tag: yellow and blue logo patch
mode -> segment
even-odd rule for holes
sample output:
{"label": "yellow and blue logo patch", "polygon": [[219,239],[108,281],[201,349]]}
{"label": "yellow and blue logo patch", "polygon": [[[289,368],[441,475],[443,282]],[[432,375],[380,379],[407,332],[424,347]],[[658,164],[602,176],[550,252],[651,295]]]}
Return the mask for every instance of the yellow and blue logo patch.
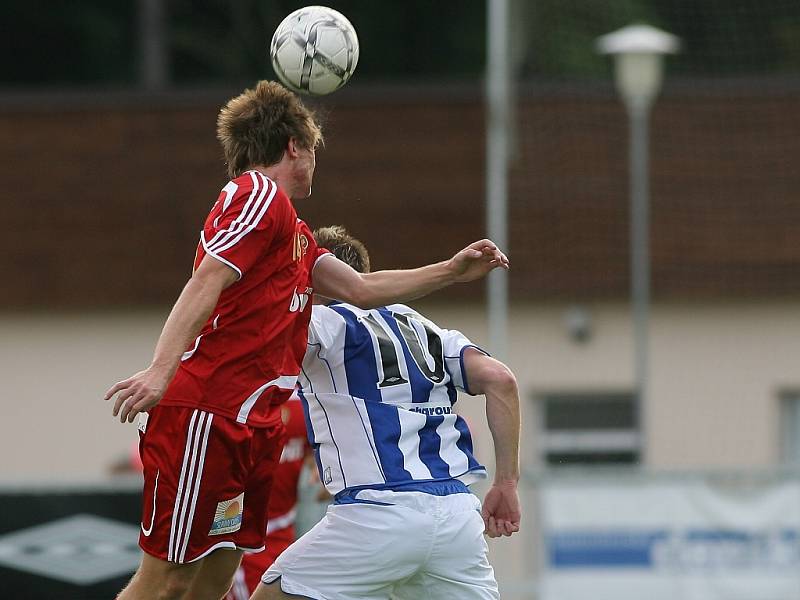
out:
{"label": "yellow and blue logo patch", "polygon": [[214,518],[208,535],[219,535],[238,531],[241,527],[243,514],[244,498],[244,492],[232,499],[219,502],[216,509]]}

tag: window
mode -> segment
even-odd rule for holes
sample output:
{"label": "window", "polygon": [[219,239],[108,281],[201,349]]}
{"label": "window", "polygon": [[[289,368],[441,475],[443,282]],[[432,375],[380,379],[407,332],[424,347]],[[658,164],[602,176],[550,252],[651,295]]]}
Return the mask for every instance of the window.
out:
{"label": "window", "polygon": [[781,395],[780,418],[780,436],[781,446],[780,450],[781,460],[784,464],[800,465],[800,391],[785,393]]}
{"label": "window", "polygon": [[631,393],[582,392],[578,393],[553,393],[540,396],[542,432],[541,439],[543,461],[549,466],[555,467],[573,465],[612,465],[637,463],[640,455],[640,438],[637,426],[634,401]]}

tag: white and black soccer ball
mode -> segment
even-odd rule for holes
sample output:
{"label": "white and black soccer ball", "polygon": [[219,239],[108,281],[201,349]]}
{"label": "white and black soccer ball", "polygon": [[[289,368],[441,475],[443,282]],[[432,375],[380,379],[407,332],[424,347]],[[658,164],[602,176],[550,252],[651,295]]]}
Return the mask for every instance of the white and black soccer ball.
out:
{"label": "white and black soccer ball", "polygon": [[321,6],[307,6],[293,12],[282,21],[273,35],[270,47],[270,56],[273,68],[281,82],[294,91],[314,95],[326,95],[342,87],[352,76],[359,58],[359,44],[355,30],[347,18],[336,10]]}

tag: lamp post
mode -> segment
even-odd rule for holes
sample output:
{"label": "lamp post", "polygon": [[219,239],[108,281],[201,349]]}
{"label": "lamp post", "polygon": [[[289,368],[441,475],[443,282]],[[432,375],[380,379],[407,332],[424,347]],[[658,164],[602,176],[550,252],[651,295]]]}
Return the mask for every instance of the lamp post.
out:
{"label": "lamp post", "polygon": [[[509,252],[507,216],[509,145],[510,54],[509,47],[509,0],[490,0],[487,4],[487,71],[485,92],[487,108],[486,149],[486,215],[488,235],[504,252]],[[495,357],[501,360],[507,360],[508,314],[508,273],[501,269],[496,269],[489,274],[487,292],[489,335],[489,347]]]}
{"label": "lamp post", "polygon": [[649,176],[648,169],[650,109],[660,89],[663,72],[663,55],[676,52],[680,42],[675,36],[646,25],[632,25],[601,37],[596,41],[599,53],[613,55],[616,87],[625,105],[629,120],[630,248],[631,291],[634,337],[635,417],[640,435],[640,462],[647,463],[646,400],[648,377],[648,331],[650,296],[649,219]]}
{"label": "lamp post", "polygon": [[169,85],[169,57],[167,24],[167,0],[138,0],[139,20],[140,68],[140,85],[148,91],[157,91],[162,90]]}

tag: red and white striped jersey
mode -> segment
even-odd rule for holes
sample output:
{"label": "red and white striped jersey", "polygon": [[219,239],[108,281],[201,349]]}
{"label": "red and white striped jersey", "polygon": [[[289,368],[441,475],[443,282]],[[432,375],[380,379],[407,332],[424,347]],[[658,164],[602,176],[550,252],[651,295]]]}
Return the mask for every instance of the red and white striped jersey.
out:
{"label": "red and white striped jersey", "polygon": [[327,251],[318,249],[308,226],[298,218],[290,200],[275,183],[257,171],[248,171],[227,184],[207,217],[195,257],[194,268],[209,254],[237,271],[239,279],[223,291],[214,310],[198,336],[182,356],[179,369],[161,401],[162,405],[193,407],[255,426],[272,426],[280,421],[279,405],[289,398],[295,385],[306,346],[312,289],[311,273],[316,260]]}

